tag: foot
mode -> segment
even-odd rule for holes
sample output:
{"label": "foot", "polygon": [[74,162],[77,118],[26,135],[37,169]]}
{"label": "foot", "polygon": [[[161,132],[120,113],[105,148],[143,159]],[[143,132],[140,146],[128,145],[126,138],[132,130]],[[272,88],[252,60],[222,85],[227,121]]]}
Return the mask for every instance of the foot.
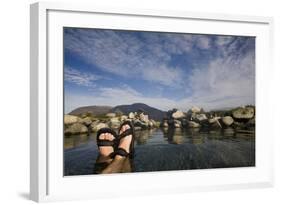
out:
{"label": "foot", "polygon": [[[119,146],[117,147],[122,148],[128,152],[126,153],[130,153],[130,146],[132,139],[132,135],[129,135],[125,137],[120,140],[119,145]],[[125,124],[126,125],[124,125],[121,127],[119,135],[126,131],[128,129],[130,129],[130,126]],[[118,159],[124,158],[123,156],[117,155],[116,154],[115,158]]]}
{"label": "foot", "polygon": [[[114,150],[112,146],[100,146],[99,149],[101,155],[105,157],[109,156],[113,151],[114,153]],[[99,137],[100,140],[107,140],[112,141],[116,138],[110,133],[102,133]]]}

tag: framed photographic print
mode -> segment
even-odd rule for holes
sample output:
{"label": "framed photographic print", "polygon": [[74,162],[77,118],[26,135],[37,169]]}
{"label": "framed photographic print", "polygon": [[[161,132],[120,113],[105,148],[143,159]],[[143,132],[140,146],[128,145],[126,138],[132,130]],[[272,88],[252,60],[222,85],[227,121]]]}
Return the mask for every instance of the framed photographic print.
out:
{"label": "framed photographic print", "polygon": [[[83,5],[48,3],[31,4],[31,188],[30,199],[38,201],[65,200],[129,195],[179,192],[272,186],[273,180],[272,146],[273,136],[270,130],[270,115],[267,110],[271,103],[268,98],[272,66],[272,19],[268,17],[259,17],[196,13],[179,11],[163,11],[113,8],[97,8],[93,5]],[[108,184],[119,188],[107,190]]]}

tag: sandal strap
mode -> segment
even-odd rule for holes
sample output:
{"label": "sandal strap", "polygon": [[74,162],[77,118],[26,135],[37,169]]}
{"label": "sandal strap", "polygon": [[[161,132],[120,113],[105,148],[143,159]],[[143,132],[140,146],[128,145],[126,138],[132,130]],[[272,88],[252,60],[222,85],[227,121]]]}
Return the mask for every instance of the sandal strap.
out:
{"label": "sandal strap", "polygon": [[119,128],[118,133],[120,133],[121,129],[124,125],[128,125],[132,130],[133,128],[133,123],[132,122],[127,120],[128,121],[125,121],[121,124]]}
{"label": "sandal strap", "polygon": [[128,120],[126,121],[125,121],[121,124],[120,128],[125,125],[130,125],[128,126],[132,127],[132,122]]}
{"label": "sandal strap", "polygon": [[[112,147],[116,146],[117,135],[115,131],[109,128],[101,128],[97,133],[97,145],[100,146],[112,146]],[[109,133],[113,135],[115,139],[112,140],[100,139],[99,136],[104,133]]]}
{"label": "sandal strap", "polygon": [[125,157],[127,157],[129,154],[126,150],[120,147],[118,148],[117,149],[114,153],[114,155],[119,155]]}
{"label": "sandal strap", "polygon": [[111,134],[116,138],[117,135],[115,131],[109,128],[100,128],[102,129],[98,130],[97,135],[98,140],[99,138],[99,136],[104,133],[110,133]]}
{"label": "sandal strap", "polygon": [[112,160],[115,156],[115,151],[111,153],[110,152],[109,156]]}
{"label": "sandal strap", "polygon": [[115,144],[115,140],[112,141],[108,140],[98,140],[97,145],[100,146],[114,146]]}
{"label": "sandal strap", "polygon": [[127,136],[132,135],[133,135],[133,131],[132,128],[130,128],[124,131],[124,132],[119,135],[119,139],[121,139]]}

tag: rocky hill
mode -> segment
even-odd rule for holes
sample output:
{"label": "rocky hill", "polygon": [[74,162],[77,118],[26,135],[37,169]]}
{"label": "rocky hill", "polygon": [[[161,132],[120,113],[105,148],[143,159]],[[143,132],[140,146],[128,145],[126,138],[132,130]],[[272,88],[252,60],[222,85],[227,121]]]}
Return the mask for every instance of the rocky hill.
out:
{"label": "rocky hill", "polygon": [[120,112],[125,115],[127,115],[131,112],[138,112],[140,111],[148,115],[152,119],[158,121],[160,121],[166,116],[166,112],[160,110],[142,103],[133,103],[135,104],[127,105],[120,105],[115,107],[105,106],[92,106],[80,107],[74,110],[69,113],[71,115],[76,115],[76,116],[89,113],[95,116],[105,115],[108,113],[116,113]]}
{"label": "rocky hill", "polygon": [[150,118],[157,121],[161,121],[166,115],[166,112],[160,110],[142,103],[133,103],[135,104],[127,105],[120,105],[113,108],[112,108],[111,112],[117,113],[115,112],[121,112],[126,115],[127,115],[131,112],[142,112],[148,115],[149,115]]}
{"label": "rocky hill", "polygon": [[77,108],[69,113],[71,115],[76,115],[76,116],[84,114],[88,114],[88,113],[93,115],[95,116],[104,115],[110,112],[111,112],[112,107],[108,106],[84,106],[86,107],[81,107]]}

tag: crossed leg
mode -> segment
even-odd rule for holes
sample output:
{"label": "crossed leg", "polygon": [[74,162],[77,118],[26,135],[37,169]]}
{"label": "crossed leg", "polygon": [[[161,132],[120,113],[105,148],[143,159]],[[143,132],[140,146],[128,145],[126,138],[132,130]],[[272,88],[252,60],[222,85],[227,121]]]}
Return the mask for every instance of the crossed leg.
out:
{"label": "crossed leg", "polygon": [[[107,166],[99,172],[103,174],[108,173],[117,173],[126,172],[130,172],[132,171],[130,158],[117,155],[112,159],[109,155],[114,151],[112,146],[100,146],[99,149],[100,153],[96,161],[96,163],[102,163]],[[120,140],[118,147],[122,148],[129,152],[129,149],[132,138],[132,135],[128,135]],[[103,133],[105,134],[101,134],[100,139],[103,140],[103,139],[112,141],[113,139],[114,141],[114,137],[112,134],[108,133]],[[127,125],[125,125],[121,127],[119,135],[120,134],[121,134],[125,131],[131,127]]]}

